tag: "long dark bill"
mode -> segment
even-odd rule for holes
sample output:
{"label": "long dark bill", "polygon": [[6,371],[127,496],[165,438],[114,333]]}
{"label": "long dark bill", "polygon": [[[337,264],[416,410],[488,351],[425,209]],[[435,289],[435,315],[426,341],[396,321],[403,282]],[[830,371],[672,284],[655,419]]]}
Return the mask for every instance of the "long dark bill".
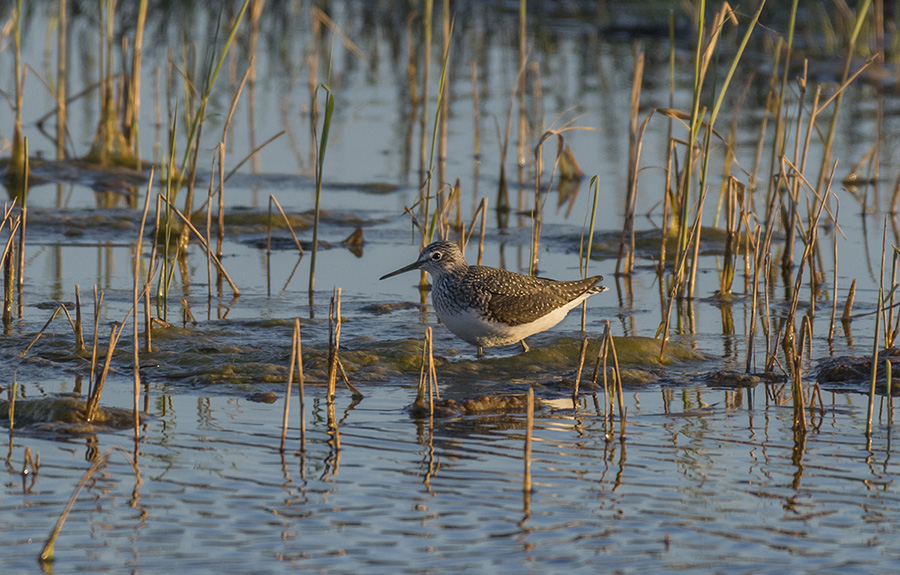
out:
{"label": "long dark bill", "polygon": [[398,275],[405,272],[417,269],[419,265],[418,261],[410,264],[380,277],[379,280],[381,280]]}

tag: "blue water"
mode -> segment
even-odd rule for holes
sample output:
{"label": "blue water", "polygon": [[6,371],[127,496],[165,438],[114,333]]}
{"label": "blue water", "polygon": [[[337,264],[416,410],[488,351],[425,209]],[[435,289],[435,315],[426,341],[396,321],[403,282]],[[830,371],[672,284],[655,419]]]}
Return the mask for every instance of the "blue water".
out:
{"label": "blue water", "polygon": [[[142,359],[146,412],[138,455],[139,483],[127,458],[117,450],[81,493],[56,545],[54,572],[233,573],[317,572],[480,573],[895,573],[900,560],[896,545],[898,494],[887,403],[878,396],[871,442],[865,437],[867,396],[824,389],[805,436],[795,434],[789,389],[779,383],[734,389],[709,383],[708,372],[744,369],[750,320],[740,260],[732,305],[714,299],[722,257],[701,256],[697,300],[671,326],[707,359],[665,369],[654,382],[626,386],[627,427],[610,429],[584,394],[575,412],[568,400],[577,358],[556,370],[540,370],[523,358],[521,371],[497,369],[490,361],[516,356],[518,348],[493,349],[483,364],[469,364],[475,353],[414,304],[384,314],[370,306],[419,302],[415,273],[380,282],[376,278],[415,259],[418,243],[404,209],[418,196],[418,123],[410,130],[403,10],[387,10],[376,19],[358,2],[333,3],[332,15],[366,55],[361,61],[335,41],[330,83],[338,102],[325,167],[324,221],[312,309],[308,300],[309,254],[300,260],[286,231],[275,232],[280,245],[267,257],[262,225],[229,226],[222,262],[243,294],[233,299],[228,287],[208,298],[206,256],[194,242],[173,277],[168,320],[181,328],[183,297],[198,324],[161,334],[163,351]],[[0,344],[0,386],[17,380],[22,398],[69,392],[87,375],[87,362],[70,358],[72,331],[60,315],[23,361],[17,357],[60,303],[72,300],[79,284],[92,337],[91,286],[102,288],[101,342],[130,309],[137,221],[146,189],[95,192],[91,174],[55,167],[57,182],[31,188],[22,312]],[[543,12],[533,15],[545,27],[531,52],[541,71],[543,117],[530,107],[536,133],[560,114],[588,130],[564,133],[587,177],[599,175],[598,239],[621,229],[627,179],[632,40],[598,36],[593,17]],[[307,90],[310,14],[304,3],[264,10],[254,119],[257,145],[283,129],[289,130],[226,184],[226,211],[266,213],[270,193],[292,214],[313,209]],[[518,60],[515,14],[493,6],[460,8],[452,51],[447,181],[461,180],[461,219],[468,223],[483,196],[495,205],[500,159],[495,121],[503,131]],[[38,573],[40,549],[91,459],[117,445],[134,455],[133,433],[129,430],[72,438],[18,431],[2,435],[8,462],[0,490],[0,572]],[[356,405],[341,386],[336,401],[340,448],[329,433],[320,358],[327,345],[329,300],[334,286],[342,287],[342,342],[348,353],[422,340],[426,326],[434,327],[436,355],[461,365],[436,369],[441,393],[453,397],[522,393],[530,384],[538,396],[532,465],[534,493],[523,492],[525,414],[518,412],[440,417],[432,425],[409,416],[419,370],[365,366],[347,375],[366,397]],[[841,306],[852,278],[857,280],[856,312],[876,309],[884,212],[892,194],[885,183],[876,197],[834,186],[840,203],[837,284]],[[589,300],[585,333],[595,342],[609,319],[614,335],[653,336],[663,317],[664,292],[648,258],[639,260],[632,280],[614,277],[615,259],[590,262],[610,290]],[[161,31],[146,49],[141,135],[147,157],[161,157],[165,126],[155,126],[155,92],[164,93],[166,49],[190,29],[202,54],[212,33],[213,12],[182,8],[155,22]],[[885,134],[896,132],[897,96],[854,85],[845,95],[836,147],[839,179],[870,149],[878,123]],[[570,204],[561,201],[555,183],[547,196],[540,262],[541,274],[561,279],[578,277],[578,245],[592,199],[585,179]],[[833,299],[831,232],[822,231],[824,290],[817,296],[811,355],[803,359],[805,391],[812,394],[815,363],[831,355],[872,353],[874,317],[859,317],[829,345],[825,338]],[[317,358],[306,391],[307,450],[300,454],[296,388],[286,453],[279,453],[284,386],[268,377],[289,362],[290,321],[301,316],[304,349]],[[637,228],[651,231],[659,227],[667,121],[657,116],[645,136]],[[489,211],[484,263],[524,272],[529,265],[530,219],[512,213],[505,229]],[[56,3],[35,3],[23,36],[23,59],[35,69],[54,69],[53,51],[44,49]],[[641,120],[653,106],[668,106],[667,41],[643,38],[647,59]],[[94,82],[96,21],[75,18],[70,94]],[[131,408],[131,328],[128,324],[102,397],[103,406]],[[28,74],[24,129],[34,153],[53,158],[53,143],[39,135],[35,123],[54,103],[34,74]],[[231,96],[225,73],[204,134],[197,194],[205,198],[212,155]],[[738,161],[746,171],[752,165],[764,90],[751,90],[739,116]],[[72,151],[83,155],[94,135],[96,95],[70,105]],[[246,101],[238,107],[226,165],[235,166],[251,150]],[[686,110],[690,102],[691,52],[680,44],[674,106]],[[532,338],[536,348],[581,336],[580,314],[574,312],[552,332]],[[478,62],[481,156],[475,159],[470,61]],[[775,272],[770,291],[773,318],[786,315],[786,290]],[[340,245],[359,224],[366,240],[361,258]],[[515,113],[506,166],[515,203]],[[41,456],[39,473],[21,477],[26,448]],[[12,57],[8,44],[0,53],[0,74],[11,77]],[[891,145],[882,150],[883,176],[893,182]],[[277,393],[274,405],[248,400],[255,390]],[[762,370],[765,338],[757,333],[754,369]],[[736,99],[753,68],[748,63],[732,88]],[[522,209],[530,209],[534,191],[526,172]],[[0,131],[8,140],[13,117],[1,108]],[[714,220],[716,180],[705,211],[708,224]],[[433,66],[430,113],[434,112],[437,68]],[[785,23],[774,17],[768,29],[783,34]],[[145,241],[141,261],[146,274],[150,243]],[[726,131],[731,115],[723,110],[719,126]],[[297,234],[308,245],[312,231],[303,227]],[[393,191],[377,192],[369,184],[388,184]],[[822,153],[815,139],[809,165]],[[800,312],[811,300],[805,283]],[[898,241],[891,221],[887,244]],[[884,119],[873,113],[880,97]],[[239,381],[224,380],[232,367]],[[247,66],[241,51],[237,74]]]}

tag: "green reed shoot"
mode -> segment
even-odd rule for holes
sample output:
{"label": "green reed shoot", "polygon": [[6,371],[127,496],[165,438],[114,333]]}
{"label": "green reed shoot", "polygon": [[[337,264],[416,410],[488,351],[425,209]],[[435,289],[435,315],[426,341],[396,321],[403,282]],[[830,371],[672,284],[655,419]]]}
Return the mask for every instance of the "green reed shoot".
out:
{"label": "green reed shoot", "polygon": [[[590,179],[589,190],[592,190],[590,215],[588,221],[587,214],[579,248],[579,270],[582,278],[588,278],[588,268],[592,252],[592,247],[599,193],[599,176],[595,175]],[[586,328],[586,300],[582,305],[581,328],[583,332]],[[584,227],[588,228],[587,231],[587,246],[585,246],[585,238]]]}
{"label": "green reed shoot", "polygon": [[[213,54],[207,64],[207,71],[203,81],[203,87],[196,113],[192,114],[180,170],[174,174],[175,182],[172,188],[172,194],[166,194],[170,201],[174,201],[181,186],[186,173],[195,174],[196,158],[195,148],[199,147],[200,134],[202,130],[202,124],[206,116],[206,110],[214,85],[228,53],[232,46],[243,17],[251,1],[245,0],[234,19],[226,40],[216,60]],[[194,160],[193,165],[188,165],[193,152]],[[189,110],[187,97],[184,110]]]}
{"label": "green reed shoot", "polygon": [[820,189],[826,177],[831,160],[832,148],[837,129],[838,118],[845,87],[850,76],[851,63],[855,54],[855,48],[860,32],[868,14],[872,0],[863,0],[857,8],[856,18],[850,38],[848,39],[847,54],[841,78],[841,87],[835,97],[835,107],[825,142],[820,170],[816,188]]}
{"label": "green reed shoot", "polygon": [[[428,100],[431,62],[432,40],[433,12],[433,0],[425,0],[424,19],[423,18],[424,41],[422,95],[420,99],[422,106],[422,114],[420,118],[419,161],[419,171],[421,177],[425,170],[425,161],[427,132]],[[427,203],[424,220],[428,219]],[[443,91],[442,89],[439,93],[439,97]]]}
{"label": "green reed shoot", "polygon": [[[749,23],[720,89],[706,125],[707,130],[704,140],[704,149],[700,156],[701,162],[699,176],[699,188],[700,198],[697,209],[697,218],[701,218],[703,202],[708,191],[707,181],[710,153],[710,146],[717,117],[723,103],[725,95],[746,47],[759,19],[760,15],[765,4],[763,0]],[[695,83],[695,90],[702,86],[702,80],[705,76],[709,62],[717,45],[718,37],[724,24],[725,14],[725,6],[715,22],[719,24],[714,31],[703,60],[701,80],[700,86]],[[688,285],[688,294],[693,297],[696,277],[700,237],[699,232],[695,239],[691,279]],[[703,118],[693,113],[697,110],[692,110],[691,137],[689,141],[693,146]],[[691,170],[692,155],[689,151],[687,155],[688,167],[685,172],[689,175],[685,180],[685,192],[689,189],[689,185]],[[689,194],[685,193],[683,198],[686,207]],[[683,209],[682,213],[687,214]],[[686,239],[683,233],[682,238]]]}
{"label": "green reed shoot", "polygon": [[[430,243],[433,239],[441,206],[437,205],[430,216],[429,222],[429,211],[434,172],[434,161],[441,111],[447,104],[445,100],[447,75],[449,60],[449,40],[447,48],[442,56],[442,66],[439,81],[438,97],[433,126],[428,167],[425,177],[424,188],[424,210],[423,221],[428,222],[428,231],[427,238],[423,238],[423,245]],[[453,23],[451,23],[449,33],[452,37],[453,29]],[[424,270],[420,277],[425,278]],[[443,186],[443,182],[438,182],[439,186]]]}
{"label": "green reed shoot", "polygon": [[[161,270],[158,281],[157,296],[157,314],[164,320],[168,320],[167,311],[168,296],[170,284],[169,280],[170,276],[169,267],[171,262],[170,251],[173,230],[172,225],[173,218],[172,203],[177,192],[175,187],[176,171],[175,163],[178,105],[177,100],[171,122],[168,159],[166,163],[165,194],[163,198],[165,202],[164,223],[163,254]],[[161,239],[157,236],[154,239],[157,244]],[[159,217],[159,211],[157,207],[157,221]],[[157,235],[159,230],[157,225]]]}
{"label": "green reed shoot", "polygon": [[314,316],[314,300],[315,268],[318,244],[318,230],[319,226],[324,162],[330,130],[334,108],[334,97],[329,87],[320,83],[316,89],[314,98],[317,102],[319,88],[323,89],[326,95],[325,106],[321,136],[318,140],[316,159],[315,184],[316,189],[313,232],[308,292],[310,318]]}

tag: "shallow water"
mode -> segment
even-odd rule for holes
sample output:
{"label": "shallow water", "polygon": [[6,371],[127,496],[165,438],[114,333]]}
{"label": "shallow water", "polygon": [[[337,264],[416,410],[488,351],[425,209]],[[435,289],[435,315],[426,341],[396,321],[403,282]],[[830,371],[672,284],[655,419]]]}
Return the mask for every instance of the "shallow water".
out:
{"label": "shallow water", "polygon": [[[140,482],[119,451],[83,490],[57,542],[54,571],[261,573],[292,570],[349,573],[388,570],[405,573],[464,572],[893,573],[896,569],[897,499],[888,404],[877,397],[872,442],[866,442],[866,386],[824,390],[807,435],[795,435],[789,388],[780,380],[743,386],[712,379],[721,370],[745,371],[750,315],[740,262],[732,304],[713,298],[721,262],[715,244],[701,258],[699,298],[672,322],[674,339],[705,357],[655,369],[649,383],[626,385],[627,430],[609,429],[586,389],[574,411],[570,398],[582,332],[577,310],[554,330],[531,338],[532,353],[521,355],[517,346],[492,350],[482,359],[448,332],[420,300],[415,273],[379,282],[376,278],[415,259],[417,242],[403,208],[416,200],[418,132],[406,143],[409,120],[403,11],[364,14],[362,2],[332,4],[332,13],[367,55],[361,62],[336,43],[331,82],[337,98],[335,125],[326,160],[323,224],[313,307],[308,302],[309,255],[300,258],[286,230],[275,231],[276,248],[267,258],[264,220],[270,193],[292,214],[308,214],[313,205],[306,123],[309,12],[267,2],[254,119],[257,145],[282,129],[291,130],[226,184],[227,231],[223,262],[243,294],[233,299],[227,285],[208,298],[206,258],[195,244],[175,272],[167,316],[173,327],[156,330],[154,352],[141,357],[144,412],[139,457]],[[50,180],[30,192],[25,285],[9,330],[0,341],[1,386],[17,380],[21,397],[35,398],[87,387],[89,360],[75,355],[69,325],[60,315],[23,359],[17,358],[60,302],[71,302],[80,284],[89,339],[92,335],[91,285],[102,287],[101,344],[130,308],[134,248],[145,191],[121,174],[66,163],[34,168]],[[617,14],[561,13],[537,6],[543,27],[531,56],[541,64],[545,126],[560,112],[593,129],[565,134],[586,175],[600,175],[601,199],[591,272],[604,274],[610,290],[589,300],[584,327],[592,343],[586,377],[607,318],[615,336],[654,336],[665,298],[649,258],[640,258],[633,279],[612,277],[627,182],[627,125],[634,37],[597,35]],[[517,67],[516,15],[492,6],[461,8],[454,35],[447,180],[461,179],[463,218],[470,218],[482,196],[495,200],[500,160],[493,118],[503,125]],[[131,429],[72,436],[25,428],[4,436],[8,464],[0,492],[0,572],[37,573],[40,548],[89,462],[114,445],[135,453]],[[522,492],[525,414],[520,411],[442,416],[431,425],[411,416],[425,326],[433,326],[439,388],[443,398],[521,394],[531,385],[537,397],[530,497]],[[841,203],[838,282],[840,294],[857,278],[857,312],[873,311],[877,300],[885,187],[866,207],[847,189],[836,190]],[[572,200],[548,193],[540,263],[543,276],[578,277],[578,246],[591,198],[584,180]],[[881,102],[883,133],[896,132],[898,95],[856,85],[847,91],[836,150],[841,176],[870,148]],[[859,317],[829,345],[825,338],[831,306],[831,253],[822,254],[827,287],[817,297],[812,352],[803,365],[806,380],[823,357],[872,352],[873,316]],[[324,381],[331,286],[342,287],[342,356],[350,379],[366,397],[357,403],[339,386],[336,403],[340,448],[328,427]],[[293,318],[302,317],[308,450],[300,455],[296,388],[286,454],[279,453],[284,386]],[[530,219],[512,214],[505,228],[491,209],[483,263],[524,272],[529,257]],[[667,124],[660,120],[647,132],[638,213],[640,230],[655,230],[661,218],[658,195]],[[668,107],[667,40],[643,37],[648,60],[642,103]],[[131,325],[126,326],[101,402],[106,407],[131,408]],[[36,3],[23,36],[23,59],[38,69],[49,60],[42,39],[56,3]],[[216,16],[200,6],[155,23],[169,39],[191,28],[201,54]],[[34,152],[53,158],[52,144],[37,134],[34,122],[54,104],[31,75],[24,124]],[[738,153],[743,166],[752,163],[761,104],[751,92],[740,119]],[[72,143],[78,154],[87,150],[97,121],[95,101],[73,104]],[[250,150],[248,108],[241,105],[226,163],[234,167]],[[473,156],[470,60],[479,63],[481,160]],[[154,85],[145,81],[142,150],[155,149]],[[689,106],[690,51],[680,44],[675,107]],[[229,97],[214,100],[204,154],[212,155]],[[89,57],[74,57],[71,93],[97,74]],[[788,289],[774,276],[770,290],[774,318],[786,316]],[[340,244],[359,225],[366,240],[360,257]],[[148,47],[144,69],[166,66],[163,43]],[[21,476],[26,447],[41,457],[39,474]],[[95,39],[95,21],[74,19],[73,37]],[[762,371],[765,340],[757,335],[753,371]],[[0,55],[0,70],[7,75],[13,58],[8,47]],[[278,394],[275,404],[254,401],[260,391]],[[2,135],[11,132],[11,116],[0,109]],[[781,34],[785,25],[775,13],[766,25]],[[297,235],[308,246],[312,230],[302,226]],[[182,297],[196,321],[182,320]],[[197,176],[201,197],[211,175]],[[525,183],[523,210],[534,193]],[[515,151],[506,160],[513,179]],[[141,265],[150,259],[146,240]]]}

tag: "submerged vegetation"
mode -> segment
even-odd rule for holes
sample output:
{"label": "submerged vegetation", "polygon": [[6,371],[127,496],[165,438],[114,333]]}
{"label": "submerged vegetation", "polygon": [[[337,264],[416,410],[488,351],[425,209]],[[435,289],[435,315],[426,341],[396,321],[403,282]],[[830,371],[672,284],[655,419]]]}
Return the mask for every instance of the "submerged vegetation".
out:
{"label": "submerged vegetation", "polygon": [[[895,18],[880,0],[827,8],[761,1],[743,7],[724,2],[651,3],[639,26],[613,19],[602,6],[571,10],[591,28],[587,40],[624,38],[630,58],[630,108],[615,128],[628,133],[623,182],[604,182],[585,135],[601,129],[584,110],[561,109],[544,91],[540,54],[552,51],[554,38],[532,21],[563,7],[520,0],[515,25],[503,110],[491,109],[498,156],[482,154],[484,78],[493,72],[467,45],[489,37],[491,24],[478,28],[479,7],[444,4],[347,5],[390,26],[398,100],[406,124],[391,134],[349,133],[355,102],[331,67],[375,66],[372,31],[354,29],[325,6],[310,6],[298,17],[289,3],[246,0],[203,12],[210,20],[196,37],[166,25],[173,15],[194,17],[195,3],[7,2],[11,36],[0,53],[14,68],[3,166],[9,199],[0,217],[4,295],[3,319],[7,401],[0,401],[0,423],[66,437],[134,427],[133,466],[138,490],[142,426],[158,388],[208,386],[267,402],[286,383],[279,447],[284,458],[295,383],[300,396],[300,453],[306,453],[306,394],[313,394],[330,455],[324,466],[336,475],[341,451],[341,421],[383,383],[419,384],[407,413],[420,424],[419,438],[433,456],[436,419],[528,412],[523,523],[529,517],[534,396],[550,405],[561,396],[574,414],[590,412],[602,421],[605,443],[628,438],[627,390],[701,382],[733,391],[762,386],[767,404],[790,407],[797,457],[831,408],[822,398],[823,389],[867,393],[866,447],[893,415],[892,359],[897,355],[900,236],[896,218],[900,177],[888,172],[892,135],[883,132],[885,91],[896,90]],[[417,304],[351,301],[354,317],[373,330],[342,335],[342,287],[334,285],[325,322],[316,290],[318,251],[334,247],[363,260],[384,219],[341,197],[348,190],[380,198],[403,197],[402,216],[418,246],[439,238],[477,246],[479,265],[488,245],[510,241],[519,247],[519,271],[537,274],[549,267],[605,273],[614,285],[603,312],[615,317],[599,337],[593,310],[583,307],[580,336],[547,334],[529,354],[472,359],[429,325],[424,272]],[[108,281],[93,285],[93,312],[82,314],[81,285],[63,285],[35,312],[28,252],[33,235],[60,246],[73,241],[126,244],[132,259],[128,286]],[[308,91],[280,132],[256,136],[255,109],[262,49],[296,65],[289,82],[306,81]],[[860,249],[845,233],[853,201],[883,229],[880,265],[860,293],[846,289],[837,268],[842,251]],[[341,177],[357,160],[333,152],[337,140],[391,139],[384,156],[402,165],[400,182],[348,183]],[[282,291],[307,272],[305,314],[295,302],[269,317],[229,320],[228,314],[249,296],[273,297],[272,258],[289,272]],[[838,157],[848,93],[873,95],[876,132],[861,157]],[[93,187],[98,210],[30,209],[34,188],[73,185]],[[56,70],[22,61],[23,34],[34,33],[36,16],[54,16]],[[92,25],[92,79],[72,95],[70,62],[75,8],[80,36]],[[22,123],[27,73],[38,76],[56,105],[35,123]],[[265,259],[265,294],[253,293],[231,266],[243,248]],[[299,175],[263,174],[259,163],[270,145],[292,149]],[[700,306],[720,311],[725,354],[718,359],[696,317]],[[133,408],[126,410],[101,405],[106,379],[133,381]],[[836,353],[837,330],[851,343],[853,322],[864,318],[871,355]],[[72,105],[92,106],[92,141],[72,140]],[[302,55],[287,53],[294,44],[274,37],[289,30],[285,13],[304,23]],[[243,206],[230,193],[268,186],[267,208]],[[558,211],[584,221],[579,235],[551,220],[554,194]],[[652,284],[659,294],[652,311],[636,308],[634,292]],[[33,382],[60,377],[78,379],[70,396]],[[635,330],[634,315],[652,313],[653,338]],[[343,416],[336,410],[340,379],[352,401]],[[235,153],[233,132],[248,130],[249,149]],[[441,397],[444,388],[468,386],[471,396]],[[475,129],[455,125],[469,103]],[[462,70],[471,71],[471,93],[460,93]],[[42,397],[26,397],[19,369]],[[620,228],[596,229],[599,211]],[[578,199],[578,188],[588,175],[590,197]],[[452,158],[460,139],[472,157]],[[310,192],[301,202],[284,200],[299,189]],[[403,324],[404,333],[384,327],[381,318]],[[481,171],[496,174],[486,195]],[[29,142],[42,138],[41,153],[29,153]],[[42,560],[51,561],[57,529]],[[475,176],[461,184],[461,164]],[[55,116],[55,135],[43,124]],[[279,32],[260,36],[263,25]]]}

